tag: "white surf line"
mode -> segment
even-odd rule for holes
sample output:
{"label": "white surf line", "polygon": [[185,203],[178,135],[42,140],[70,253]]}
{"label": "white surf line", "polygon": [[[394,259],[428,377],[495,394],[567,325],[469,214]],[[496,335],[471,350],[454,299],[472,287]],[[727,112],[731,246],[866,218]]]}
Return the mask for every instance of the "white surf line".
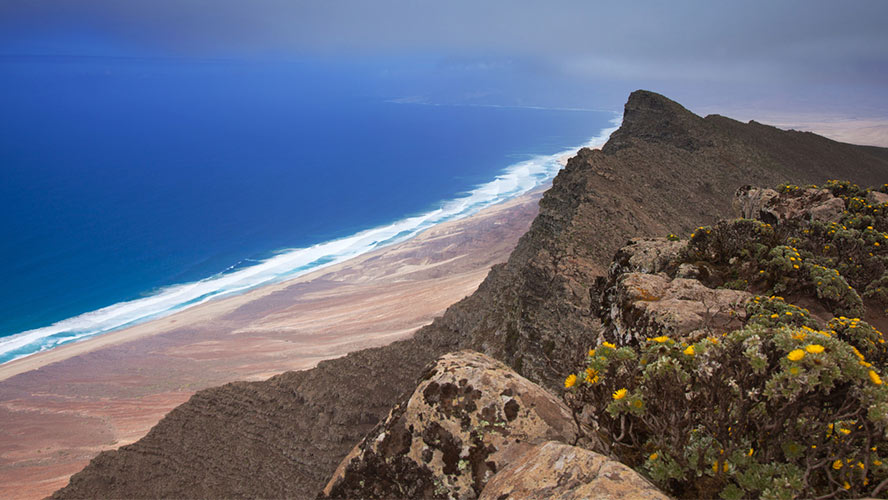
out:
{"label": "white surf line", "polygon": [[[359,232],[351,236],[317,244],[307,248],[286,250],[257,264],[195,282],[168,286],[147,297],[118,303],[57,322],[49,326],[27,331],[0,339],[0,360],[8,358],[0,364],[24,357],[62,345],[162,317],[203,303],[213,299],[236,294],[261,286],[297,277],[322,268],[340,263],[378,248],[402,242],[439,223],[465,218],[487,207],[519,196],[551,180],[563,166],[566,158],[573,155],[579,148],[566,150],[550,155],[539,155],[508,167],[492,181],[477,186],[463,196],[442,203],[440,208],[386,225]],[[615,126],[604,130],[581,147],[600,148],[619,124],[620,116],[611,121]]]}

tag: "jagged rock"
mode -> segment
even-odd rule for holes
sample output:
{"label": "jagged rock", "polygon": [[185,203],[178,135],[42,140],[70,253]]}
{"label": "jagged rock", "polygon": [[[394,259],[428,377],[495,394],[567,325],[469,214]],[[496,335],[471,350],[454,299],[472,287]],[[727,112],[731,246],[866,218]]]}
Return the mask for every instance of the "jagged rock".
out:
{"label": "jagged rock", "polygon": [[646,499],[667,500],[668,498],[639,474],[623,464],[591,451],[557,442],[547,442],[533,448],[519,459],[499,472],[490,480],[478,500],[496,500],[509,498],[573,500],[588,499]]}
{"label": "jagged rock", "polygon": [[701,273],[700,268],[695,265],[688,263],[684,263],[679,265],[676,274],[676,278],[697,279],[700,277]]}
{"label": "jagged rock", "polygon": [[870,191],[867,195],[867,203],[874,205],[880,205],[884,203],[888,202],[888,194],[883,193],[878,191]]}
{"label": "jagged rock", "polygon": [[633,238],[617,252],[608,274],[614,276],[628,272],[655,273],[665,271],[677,261],[680,254],[686,247],[686,242],[660,239]]}
{"label": "jagged rock", "polygon": [[668,335],[674,338],[691,339],[695,340],[703,336],[732,330],[741,326],[745,313],[744,302],[752,295],[744,291],[708,288],[699,281],[693,279],[679,278],[671,279],[664,274],[626,273],[617,278],[604,303],[610,323],[605,336],[626,343],[642,340],[650,336]]}
{"label": "jagged rock", "polygon": [[757,219],[762,210],[773,200],[779,197],[779,193],[773,189],[748,186],[743,186],[736,191],[732,203],[734,211],[741,217],[751,219]]}
{"label": "jagged rock", "polygon": [[827,222],[836,222],[840,220],[845,207],[843,200],[832,195],[831,191],[824,189],[805,189],[801,196],[795,195],[780,195],[775,190],[755,188],[746,186],[739,189],[735,194],[734,207],[739,210],[743,217],[757,219],[770,223],[782,222],[787,220],[802,218]]}
{"label": "jagged rock", "polygon": [[576,437],[576,428],[569,410],[564,404],[545,390],[522,377],[500,362],[474,351],[462,351],[445,355],[428,369],[410,398],[393,409],[387,418],[346,456],[322,493],[331,498],[476,498],[493,475],[537,444],[550,440],[573,442]]}

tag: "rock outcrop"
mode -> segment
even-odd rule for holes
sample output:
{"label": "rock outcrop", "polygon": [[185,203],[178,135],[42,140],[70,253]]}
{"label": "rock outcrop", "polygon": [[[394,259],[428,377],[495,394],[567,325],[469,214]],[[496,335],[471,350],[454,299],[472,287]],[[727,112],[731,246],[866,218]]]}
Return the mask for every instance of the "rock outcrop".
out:
{"label": "rock outcrop", "polygon": [[644,91],[633,92],[626,105],[623,125],[601,151],[581,150],[558,175],[540,203],[540,213],[505,265],[495,266],[479,289],[415,335],[414,339],[321,363],[315,370],[284,374],[262,383],[229,385],[201,392],[168,415],[142,440],[112,452],[102,453],[55,496],[59,498],[96,497],[300,497],[316,495],[354,444],[377,424],[411,387],[427,363],[448,352],[464,348],[479,350],[507,364],[529,380],[554,389],[563,382],[564,367],[576,365],[576,357],[600,335],[596,280],[604,274],[614,254],[631,237],[685,233],[731,213],[732,194],[743,184],[776,185],[782,182],[818,183],[830,178],[846,178],[863,185],[880,184],[888,174],[888,154],[882,149],[841,144],[812,134],[781,130],[756,123],[745,124],[719,116],[697,117],[666,97]]}
{"label": "rock outcrop", "polygon": [[666,496],[635,471],[624,465],[592,451],[558,442],[550,441],[537,446],[496,474],[488,483],[478,500],[495,500],[517,498],[531,500],[582,500],[589,499],[612,500],[669,500]]}
{"label": "rock outcrop", "polygon": [[345,457],[323,491],[325,496],[335,498],[476,498],[491,477],[537,444],[553,440],[564,442],[575,442],[577,428],[567,407],[544,389],[522,377],[502,363],[477,352],[461,351],[445,355],[427,369],[410,398],[395,407],[375,429]]}
{"label": "rock outcrop", "polygon": [[597,302],[597,313],[604,322],[603,338],[623,344],[637,342],[649,337],[665,335],[692,340],[705,336],[730,330],[741,326],[746,315],[744,304],[751,294],[744,291],[709,288],[696,278],[701,272],[691,264],[682,264],[682,254],[687,245],[687,241],[670,241],[663,239],[634,239],[617,252],[607,278],[598,280],[600,296]]}
{"label": "rock outcrop", "polygon": [[696,279],[680,278],[672,279],[662,274],[628,273],[619,276],[613,288],[606,291],[608,297],[602,311],[608,318],[606,338],[617,340],[622,344],[637,342],[649,337],[664,335],[695,341],[703,337],[732,330],[741,326],[745,317],[745,301],[752,295],[745,291],[708,288]]}
{"label": "rock outcrop", "polygon": [[802,218],[826,222],[836,222],[840,220],[845,207],[843,200],[834,196],[829,190],[811,188],[802,190],[801,194],[783,195],[772,189],[745,186],[739,189],[735,195],[734,207],[743,218],[756,219],[773,224],[789,220]]}

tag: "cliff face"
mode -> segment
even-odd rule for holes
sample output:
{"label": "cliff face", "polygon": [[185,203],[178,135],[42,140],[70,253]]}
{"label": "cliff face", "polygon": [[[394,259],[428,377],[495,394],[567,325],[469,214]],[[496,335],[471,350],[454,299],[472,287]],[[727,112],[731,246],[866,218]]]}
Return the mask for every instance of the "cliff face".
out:
{"label": "cliff face", "polygon": [[623,124],[601,151],[581,150],[559,174],[541,202],[541,212],[506,264],[494,267],[481,287],[409,340],[324,362],[312,370],[282,374],[265,382],[232,384],[200,392],[168,415],[142,440],[113,452],[103,452],[53,497],[263,497],[312,496],[321,490],[342,458],[413,388],[425,365],[447,352],[469,347],[501,360],[532,381],[552,389],[561,382],[563,373],[598,335],[596,279],[604,274],[612,256],[630,237],[688,233],[694,227],[731,214],[731,197],[742,184],[773,185],[786,181],[802,184],[843,177],[863,185],[880,184],[888,177],[888,152],[883,149],[842,144],[808,133],[783,131],[753,122],[745,124],[720,116],[698,117],[671,100],[651,92],[637,91],[627,101]]}

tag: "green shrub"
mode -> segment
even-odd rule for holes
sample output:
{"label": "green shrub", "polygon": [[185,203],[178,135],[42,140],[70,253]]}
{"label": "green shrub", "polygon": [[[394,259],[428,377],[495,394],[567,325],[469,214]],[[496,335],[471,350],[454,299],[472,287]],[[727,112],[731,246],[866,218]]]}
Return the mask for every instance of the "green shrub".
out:
{"label": "green shrub", "polygon": [[[663,335],[624,347],[604,343],[589,352],[581,372],[568,377],[566,397],[583,429],[627,464],[647,474],[663,491],[683,498],[848,498],[888,494],[888,384],[882,384],[888,358],[884,335],[861,318],[867,310],[863,299],[888,307],[888,204],[867,203],[869,190],[845,181],[828,181],[823,187],[844,201],[846,209],[838,222],[794,220],[771,225],[755,220],[724,221],[694,231],[680,261],[694,264],[706,286],[745,289],[757,294],[747,302],[744,328],[690,343]],[[824,308],[817,313],[835,316],[825,324],[806,310],[777,295],[818,301]],[[787,184],[777,188],[784,196],[801,195],[806,188]],[[888,183],[878,189],[888,194]]]}
{"label": "green shrub", "polygon": [[579,415],[622,461],[647,473],[662,490],[679,497],[706,498],[787,498],[824,496],[853,497],[870,494],[888,475],[884,462],[888,459],[888,388],[881,382],[879,366],[864,366],[851,344],[827,332],[806,326],[784,325],[775,327],[755,319],[742,329],[688,345],[667,337],[656,337],[636,347],[598,346],[587,359],[587,365],[572,384],[566,399]]}

